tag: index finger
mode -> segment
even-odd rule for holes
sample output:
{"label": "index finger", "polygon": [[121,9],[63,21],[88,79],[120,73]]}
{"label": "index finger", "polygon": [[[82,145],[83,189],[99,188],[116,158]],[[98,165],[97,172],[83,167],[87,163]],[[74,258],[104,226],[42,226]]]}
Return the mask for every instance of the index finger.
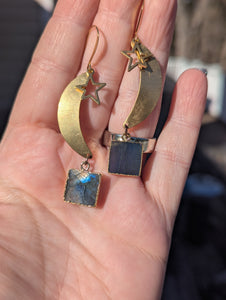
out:
{"label": "index finger", "polygon": [[99,0],[81,0],[77,1],[69,0],[59,0],[52,17],[48,23],[35,51],[19,92],[10,119],[9,126],[13,125],[35,123],[40,123],[54,129],[58,128],[56,119],[57,111],[57,105],[60,96],[65,86],[73,77],[78,71],[83,53],[86,40],[87,34],[92,23],[99,5]]}

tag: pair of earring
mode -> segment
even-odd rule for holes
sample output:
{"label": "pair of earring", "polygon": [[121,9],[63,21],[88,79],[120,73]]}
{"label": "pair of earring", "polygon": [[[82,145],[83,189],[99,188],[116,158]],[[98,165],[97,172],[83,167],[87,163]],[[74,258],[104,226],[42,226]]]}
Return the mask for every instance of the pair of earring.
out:
{"label": "pair of earring", "polygon": [[[160,97],[162,83],[161,70],[158,62],[149,50],[142,44],[137,35],[137,33],[141,19],[143,8],[143,3],[138,18],[134,36],[131,42],[131,50],[120,52],[129,59],[128,70],[129,72],[137,67],[140,69],[140,86],[136,101],[129,115],[123,124],[124,130],[124,134],[115,134],[105,131],[103,138],[103,144],[110,148],[109,157],[108,172],[116,175],[133,176],[140,176],[142,164],[143,153],[151,153],[155,145],[155,139],[148,139],[133,137],[129,134],[129,129],[141,123],[154,109]],[[79,154],[86,159],[81,164],[81,169],[77,170],[73,169],[69,170],[68,177],[65,190],[64,199],[67,202],[94,207],[96,206],[98,197],[101,179],[101,174],[97,173],[90,173],[90,168],[89,159],[93,156],[83,137],[80,125],[79,116],[81,101],[88,98],[92,99],[96,104],[100,104],[98,91],[104,87],[106,83],[95,82],[93,78],[94,70],[91,65],[92,60],[97,48],[99,40],[99,31],[97,26],[93,25],[96,29],[97,33],[97,37],[93,52],[87,66],[86,72],[79,75],[66,87],[61,97],[58,108],[58,121],[61,133],[68,144]],[[95,97],[87,92],[89,82],[95,89]],[[136,59],[134,63],[134,55]]]}

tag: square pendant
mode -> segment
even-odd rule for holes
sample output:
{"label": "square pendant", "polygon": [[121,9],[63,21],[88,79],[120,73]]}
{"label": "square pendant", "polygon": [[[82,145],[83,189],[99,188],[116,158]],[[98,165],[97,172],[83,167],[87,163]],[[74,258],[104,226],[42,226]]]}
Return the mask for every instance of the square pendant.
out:
{"label": "square pendant", "polygon": [[109,158],[109,164],[108,169],[109,173],[121,175],[132,176],[140,176],[142,163],[143,148],[142,143],[132,141],[112,141],[111,144]]}
{"label": "square pendant", "polygon": [[95,173],[90,173],[87,171],[71,169],[70,171],[69,169],[68,177],[66,185],[64,197],[66,202],[68,202],[92,207],[96,207],[97,203],[101,178],[101,174]]}

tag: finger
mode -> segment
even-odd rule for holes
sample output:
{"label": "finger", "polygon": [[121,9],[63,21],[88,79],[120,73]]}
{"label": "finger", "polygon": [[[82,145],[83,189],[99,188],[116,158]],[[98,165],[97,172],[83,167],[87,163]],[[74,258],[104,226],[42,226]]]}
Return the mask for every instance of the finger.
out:
{"label": "finger", "polygon": [[189,170],[196,144],[204,110],[207,90],[207,83],[206,76],[198,70],[192,69],[182,74],[177,83],[173,94],[171,106],[168,119],[158,140],[156,146],[155,151],[151,156],[143,171],[143,178],[146,188],[156,201],[158,205],[166,211],[170,221],[174,220],[175,215],[177,211],[187,175]]}
{"label": "finger", "polygon": [[[80,114],[81,118],[81,125],[83,134],[86,138],[88,145],[92,141],[99,141],[101,138],[108,124],[111,110],[118,93],[119,88],[125,68],[125,61],[120,51],[126,47],[130,39],[134,29],[134,25],[140,1],[134,0],[116,0],[112,1],[101,1],[99,7],[98,11],[94,20],[94,24],[100,29],[100,36],[98,48],[92,62],[92,66],[95,71],[96,81],[101,82],[105,82],[106,86],[99,92],[100,101],[100,105],[98,106],[91,101],[86,101],[89,103],[83,103]],[[95,30],[90,35],[82,62],[80,72],[86,71],[87,64],[91,56],[96,37]],[[92,144],[88,146],[92,148]]]}
{"label": "finger", "polygon": [[[144,3],[143,17],[142,17],[140,26],[138,32],[138,36],[141,41],[154,55],[160,64],[164,81],[164,76],[170,47],[173,33],[176,11],[176,0],[165,0],[161,1],[153,0],[149,0]],[[119,95],[114,107],[112,116],[109,125],[110,131],[117,132],[122,132],[123,128],[122,125],[128,116],[136,97],[139,87],[139,69],[137,68],[130,72],[125,72],[125,74],[119,91]],[[158,118],[161,101],[159,100],[157,107],[153,113],[143,122],[135,128],[135,130],[130,131],[132,135],[136,135],[140,137],[152,137]],[[127,45],[128,50],[131,45]]]}
{"label": "finger", "polygon": [[57,105],[61,94],[66,85],[73,77],[80,67],[80,63],[83,53],[87,35],[99,5],[99,0],[81,0],[77,1],[69,0],[59,0],[52,17],[47,26],[34,53],[32,60],[17,97],[10,120],[10,125],[25,124],[29,123],[36,124],[41,124],[55,129],[58,128],[57,123]]}

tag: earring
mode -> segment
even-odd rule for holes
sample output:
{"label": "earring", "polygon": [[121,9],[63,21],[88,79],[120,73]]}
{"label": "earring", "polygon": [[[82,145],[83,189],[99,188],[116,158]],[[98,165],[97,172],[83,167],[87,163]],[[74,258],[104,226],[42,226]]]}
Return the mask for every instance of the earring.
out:
{"label": "earring", "polygon": [[[121,175],[134,176],[140,176],[141,172],[142,161],[143,153],[150,153],[153,151],[155,144],[155,139],[147,139],[132,137],[129,132],[129,129],[141,123],[154,109],[161,95],[162,81],[161,71],[159,63],[153,55],[141,42],[137,35],[138,30],[140,23],[142,14],[144,7],[144,1],[143,1],[139,15],[134,36],[131,42],[132,49],[127,51],[120,52],[129,59],[128,70],[129,72],[137,67],[140,69],[140,84],[139,89],[135,103],[129,115],[123,124],[124,130],[124,134],[113,134],[105,130],[103,141],[104,145],[110,148],[108,170],[109,173]],[[136,61],[132,58],[135,54]]]}
{"label": "earring", "polygon": [[[101,178],[101,174],[97,173],[89,173],[90,168],[89,159],[92,158],[92,154],[88,146],[85,141],[81,130],[79,117],[81,101],[88,98],[93,100],[96,104],[100,104],[98,92],[107,84],[104,83],[95,82],[93,76],[95,72],[91,65],[92,60],[96,52],[99,40],[99,31],[97,26],[93,25],[90,30],[95,26],[97,33],[97,37],[93,52],[87,66],[87,71],[81,74],[71,81],[62,94],[58,107],[58,122],[61,133],[66,141],[71,147],[71,148],[86,159],[82,162],[80,170],[73,169],[69,170],[64,196],[64,200],[67,202],[94,207],[97,205],[97,201]],[[89,83],[95,87],[95,96],[88,94],[87,88]]]}

